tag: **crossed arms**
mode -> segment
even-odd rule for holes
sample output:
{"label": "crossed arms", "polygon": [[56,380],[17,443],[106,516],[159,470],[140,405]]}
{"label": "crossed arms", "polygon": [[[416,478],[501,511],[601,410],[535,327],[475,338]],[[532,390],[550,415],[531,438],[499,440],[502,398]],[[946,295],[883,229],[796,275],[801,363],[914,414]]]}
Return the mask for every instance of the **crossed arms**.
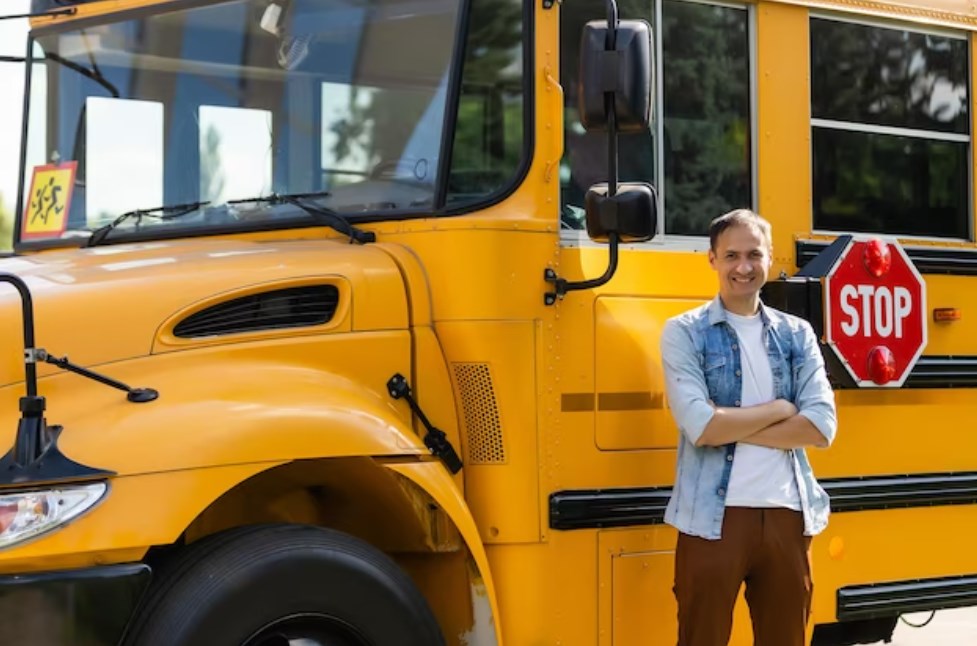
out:
{"label": "crossed arms", "polygon": [[738,408],[714,407],[714,414],[699,437],[695,442],[696,446],[719,446],[736,442],[740,442],[781,449],[790,449],[808,446],[828,447],[829,441],[806,416],[800,415],[796,406],[787,400],[779,399],[768,403],[749,407]]}
{"label": "crossed arms", "polygon": [[719,446],[737,441],[780,449],[790,449],[808,446],[828,447],[833,440],[837,425],[833,394],[825,374],[822,358],[812,329],[806,326],[803,347],[804,359],[795,386],[796,396],[794,402],[781,399],[751,407],[718,407],[711,402],[696,349],[688,329],[675,321],[669,321],[663,330],[661,347],[669,405],[677,424],[690,441],[697,446]]}

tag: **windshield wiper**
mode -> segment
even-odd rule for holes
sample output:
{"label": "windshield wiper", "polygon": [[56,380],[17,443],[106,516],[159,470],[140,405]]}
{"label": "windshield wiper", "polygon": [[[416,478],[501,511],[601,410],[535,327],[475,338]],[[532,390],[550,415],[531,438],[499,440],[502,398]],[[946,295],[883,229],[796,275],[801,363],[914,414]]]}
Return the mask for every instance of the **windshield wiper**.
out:
{"label": "windshield wiper", "polygon": [[208,205],[210,201],[198,201],[189,203],[163,206],[145,209],[138,209],[126,212],[117,217],[114,221],[93,231],[84,246],[93,247],[101,244],[116,227],[129,218],[137,217],[137,225],[143,217],[156,219],[164,221],[174,219],[197,211],[203,206]]}
{"label": "windshield wiper", "polygon": [[[49,60],[57,63],[82,75],[94,81],[107,90],[115,98],[120,98],[120,93],[116,86],[103,76],[97,67],[93,70],[63,57],[57,54],[46,54],[42,57],[33,57],[33,62],[44,60]],[[17,63],[26,63],[28,58],[20,56],[9,56],[5,55],[0,57],[0,62]]]}
{"label": "windshield wiper", "polygon": [[330,192],[322,192],[282,194],[275,194],[247,199],[228,200],[227,204],[258,203],[266,203],[271,205],[282,204],[288,204],[301,209],[323,224],[344,235],[348,235],[350,244],[354,243],[365,244],[375,242],[377,237],[374,232],[362,230],[353,225],[339,213],[331,209],[302,202],[303,199],[322,197],[328,197]]}

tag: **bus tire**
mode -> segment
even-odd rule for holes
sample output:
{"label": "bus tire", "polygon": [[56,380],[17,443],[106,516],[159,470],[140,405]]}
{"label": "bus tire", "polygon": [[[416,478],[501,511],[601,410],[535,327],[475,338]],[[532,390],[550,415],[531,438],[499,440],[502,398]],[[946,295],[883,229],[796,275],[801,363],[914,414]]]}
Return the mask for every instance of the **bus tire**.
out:
{"label": "bus tire", "polygon": [[334,530],[302,525],[258,525],[227,530],[188,546],[167,565],[153,583],[124,641],[131,646],[253,646],[302,640],[346,646],[442,646],[445,640],[426,601],[410,579],[388,556],[363,541]]}

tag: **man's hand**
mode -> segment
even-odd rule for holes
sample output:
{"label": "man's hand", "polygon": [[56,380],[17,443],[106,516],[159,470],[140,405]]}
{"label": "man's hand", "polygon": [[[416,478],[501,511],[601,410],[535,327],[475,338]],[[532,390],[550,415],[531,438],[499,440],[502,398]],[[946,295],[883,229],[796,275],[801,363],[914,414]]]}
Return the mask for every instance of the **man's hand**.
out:
{"label": "man's hand", "polygon": [[712,402],[715,412],[695,446],[719,446],[740,441],[763,429],[796,415],[798,410],[793,403],[783,399],[778,399],[767,403],[750,407],[717,407]]}

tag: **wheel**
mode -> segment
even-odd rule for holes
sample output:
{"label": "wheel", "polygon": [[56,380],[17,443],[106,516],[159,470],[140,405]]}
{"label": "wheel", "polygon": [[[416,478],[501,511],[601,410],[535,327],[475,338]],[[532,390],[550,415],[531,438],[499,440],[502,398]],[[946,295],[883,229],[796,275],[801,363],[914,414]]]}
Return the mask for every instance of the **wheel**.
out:
{"label": "wheel", "polygon": [[438,625],[426,601],[407,576],[389,557],[362,541],[333,530],[297,525],[257,525],[229,530],[192,544],[169,564],[154,583],[124,643],[133,646],[438,646],[445,644]]}

